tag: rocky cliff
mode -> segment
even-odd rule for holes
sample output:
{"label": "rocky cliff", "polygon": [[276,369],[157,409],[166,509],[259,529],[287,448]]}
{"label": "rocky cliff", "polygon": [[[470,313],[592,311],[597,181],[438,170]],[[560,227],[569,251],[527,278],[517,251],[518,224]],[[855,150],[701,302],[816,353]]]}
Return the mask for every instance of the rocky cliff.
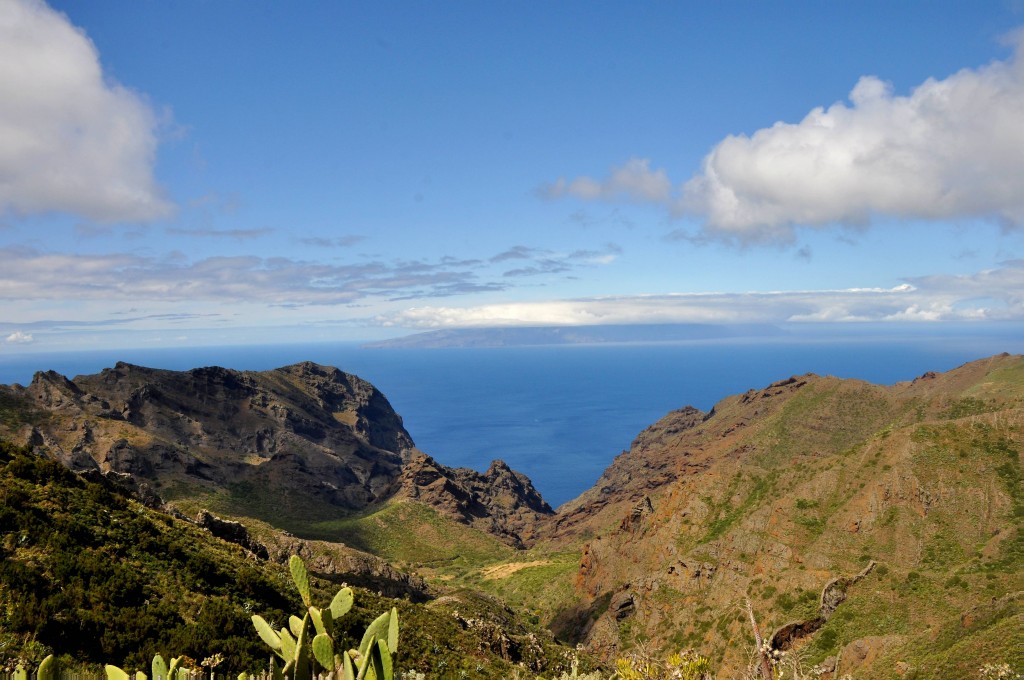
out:
{"label": "rocky cliff", "polygon": [[256,372],[210,367],[181,372],[154,369],[122,363],[96,374],[69,379],[54,372],[38,372],[29,386],[0,386],[0,433],[18,444],[27,444],[79,471],[112,476],[153,506],[167,500],[191,512],[210,506],[229,515],[257,517],[279,527],[294,527],[377,506],[388,500],[414,500],[433,506],[450,517],[489,532],[514,545],[521,545],[541,517],[552,512],[527,479],[498,461],[485,473],[449,469],[420,453],[384,395],[366,381],[333,368],[306,362],[269,371]]}
{"label": "rocky cliff", "polygon": [[242,372],[213,367],[176,373],[120,363],[98,374],[70,379],[52,372],[37,373],[29,387],[4,387],[7,401],[20,399],[35,408],[35,417],[14,427],[15,440],[35,446],[74,469],[95,469],[125,473],[151,483],[159,494],[172,498],[196,492],[236,488],[259,488],[263,494],[286,497],[297,491],[339,508],[358,509],[379,499],[382,491],[388,489],[413,451],[413,442],[383,395],[369,383],[339,370],[305,363],[265,372]]}
{"label": "rocky cliff", "polygon": [[465,468],[447,468],[421,452],[415,456],[403,470],[395,497],[422,502],[461,522],[495,535],[514,547],[524,547],[534,539],[537,527],[546,518],[555,513],[543,499],[526,476],[514,471],[501,460],[493,461],[486,472],[481,473]]}

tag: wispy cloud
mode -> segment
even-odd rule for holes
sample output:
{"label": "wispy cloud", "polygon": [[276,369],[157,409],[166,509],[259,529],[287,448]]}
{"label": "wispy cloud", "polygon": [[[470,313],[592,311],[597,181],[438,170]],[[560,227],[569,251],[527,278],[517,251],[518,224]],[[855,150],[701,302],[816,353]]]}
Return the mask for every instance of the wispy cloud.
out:
{"label": "wispy cloud", "polygon": [[620,245],[609,243],[599,250],[590,250],[582,249],[571,252],[566,258],[568,261],[592,265],[605,265],[613,262],[624,252]]}
{"label": "wispy cloud", "polygon": [[[432,260],[357,260],[341,264],[328,260],[304,260],[288,257],[248,255],[216,256],[193,260],[177,250],[159,258],[129,253],[92,254],[49,252],[26,246],[0,247],[0,299],[25,304],[34,301],[89,300],[99,302],[130,301],[172,303],[203,301],[214,303],[247,302],[275,306],[346,305],[371,298],[381,301],[413,300],[502,291],[513,286],[511,278],[563,274],[576,269],[606,265],[617,258],[622,249],[611,243],[599,248],[561,253],[517,245],[485,260],[447,256]],[[201,235],[245,239],[251,236],[248,230],[224,230]],[[522,265],[512,270],[504,270],[508,261]],[[198,230],[179,230],[190,235],[199,235]],[[263,234],[262,230],[254,230],[253,238]]]}
{"label": "wispy cloud", "polygon": [[791,241],[797,228],[822,228],[832,225],[867,226],[881,216],[919,220],[990,219],[1012,229],[1024,224],[1024,29],[1007,39],[1014,51],[1010,58],[975,69],[964,69],[944,79],[927,79],[906,96],[895,95],[890,84],[872,75],[862,77],[849,94],[849,101],[816,108],[797,124],[778,122],[751,135],[730,136],[718,143],[704,159],[699,173],[673,192],[665,171],[651,171],[648,159],[632,159],[603,179],[561,179],[544,189],[547,197],[571,196],[592,201],[626,198],[660,204],[675,215],[691,215],[703,221],[703,235],[746,243]]}
{"label": "wispy cloud", "polygon": [[690,293],[637,296],[616,296],[458,307],[417,307],[378,317],[380,325],[419,328],[445,328],[507,326],[660,323],[758,323],[1004,320],[1024,321],[1024,261],[1010,261],[995,269],[962,276],[942,275],[915,278],[893,288],[859,288],[838,290],[774,291],[739,293]]}
{"label": "wispy cloud", "polygon": [[520,277],[544,275],[559,274],[571,271],[572,267],[568,265],[565,261],[553,259],[539,259],[533,265],[507,270],[502,276],[509,277]]}
{"label": "wispy cloud", "polygon": [[167,234],[204,238],[212,238],[231,239],[239,241],[249,240],[259,238],[273,233],[273,229],[266,227],[262,228],[240,229],[213,229],[205,228],[190,229],[173,227],[166,230]]}
{"label": "wispy cloud", "polygon": [[206,258],[192,262],[179,257],[151,258],[128,254],[89,255],[41,252],[26,248],[0,248],[0,300],[121,300],[125,299],[175,301],[201,300],[262,302],[269,304],[343,304],[371,296],[435,297],[480,290],[482,285],[475,271],[453,267],[449,264],[414,261],[392,263],[377,261],[338,265],[276,257],[239,256]]}
{"label": "wispy cloud", "polygon": [[490,258],[490,263],[496,263],[505,262],[511,260],[525,260],[545,256],[548,252],[538,249],[519,245],[508,249]]}
{"label": "wispy cloud", "polygon": [[103,74],[96,47],[62,15],[37,0],[6,0],[0,4],[0,178],[0,209],[22,214],[66,212],[104,223],[148,221],[169,216],[174,208],[158,186],[153,175],[157,138],[158,117],[141,96],[118,84]]}
{"label": "wispy cloud", "polygon": [[308,237],[299,239],[300,243],[321,248],[345,248],[353,246],[365,240],[365,236],[351,234],[332,238],[318,237]]}
{"label": "wispy cloud", "polygon": [[490,258],[490,263],[497,264],[512,261],[528,261],[523,266],[508,270],[503,273],[503,277],[519,277],[558,274],[569,272],[581,266],[593,266],[611,264],[622,252],[622,248],[616,244],[609,243],[599,250],[578,250],[567,253],[559,253],[554,251],[518,246],[509,249]]}
{"label": "wispy cloud", "polygon": [[149,328],[173,328],[205,326],[215,326],[228,320],[230,314],[220,313],[191,313],[185,312],[175,313],[139,314],[137,309],[107,309],[107,316],[84,319],[60,318],[44,318],[32,321],[24,321],[14,324],[0,319],[0,334],[10,333],[6,337],[6,342],[12,344],[30,344],[36,342],[35,333],[44,338],[51,338],[57,335],[79,336],[92,332],[128,331]]}
{"label": "wispy cloud", "polygon": [[587,200],[623,200],[649,202],[667,202],[671,198],[672,186],[665,169],[651,170],[649,159],[632,158],[620,167],[613,168],[608,177],[600,180],[585,176],[578,177],[570,180],[562,178],[540,188],[541,195],[550,198],[569,196]]}

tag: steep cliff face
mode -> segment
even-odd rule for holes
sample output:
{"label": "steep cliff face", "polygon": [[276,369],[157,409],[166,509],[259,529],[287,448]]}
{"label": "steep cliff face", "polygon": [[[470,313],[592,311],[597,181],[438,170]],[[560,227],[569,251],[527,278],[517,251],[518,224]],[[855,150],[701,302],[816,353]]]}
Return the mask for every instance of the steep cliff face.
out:
{"label": "steep cliff face", "polygon": [[451,518],[495,535],[514,547],[523,547],[535,538],[536,529],[543,520],[553,514],[553,510],[543,499],[526,476],[514,471],[501,460],[493,461],[487,471],[482,474],[467,468],[446,468],[425,454],[417,454],[405,468],[399,480],[395,498],[414,500],[431,506]]}
{"label": "steep cliff face", "polygon": [[172,498],[199,490],[258,488],[265,494],[282,496],[298,492],[339,508],[358,509],[379,499],[382,491],[389,488],[414,449],[413,442],[384,396],[367,382],[333,368],[304,363],[264,372],[242,372],[213,367],[181,372],[158,370],[121,363],[100,373],[71,380],[52,372],[38,373],[27,388],[5,387],[8,399],[19,398],[31,404],[39,415],[33,422],[16,424],[17,439],[41,449],[73,468],[120,472],[152,483],[161,494]]}
{"label": "steep cliff face", "polygon": [[[722,400],[708,415],[689,408],[674,412],[649,428],[606,471],[596,487],[565,506],[541,530],[542,546],[582,545],[574,597],[553,621],[558,634],[611,658],[641,641],[670,650],[691,646],[710,654],[724,672],[745,668],[753,642],[742,604],[749,596],[768,639],[774,631],[811,666],[832,655],[842,673],[882,678],[900,663],[921,668],[924,677],[962,677],[980,657],[960,651],[942,661],[926,631],[949,627],[979,649],[996,649],[1003,636],[1022,634],[1019,599],[1010,596],[1024,588],[1021,572],[1021,458],[1024,442],[1024,359],[1000,356],[890,387],[814,375],[799,376]],[[828,585],[844,583],[841,601]],[[978,607],[987,608],[985,617],[968,614]],[[1004,602],[994,615],[989,602]]]}
{"label": "steep cliff face", "polygon": [[692,470],[689,451],[678,455],[664,455],[664,447],[678,440],[686,432],[696,427],[707,418],[707,414],[688,406],[671,412],[639,434],[631,445],[630,450],[617,456],[591,489],[560,507],[556,516],[538,531],[543,538],[572,538],[591,533],[619,519],[624,508],[645,499],[651,492],[677,480],[680,475]]}
{"label": "steep cliff face", "polygon": [[228,515],[257,517],[281,527],[325,519],[397,498],[420,501],[457,520],[493,534],[515,547],[529,540],[538,521],[552,512],[528,479],[497,460],[484,475],[467,469],[449,469],[417,451],[399,416],[378,389],[362,379],[333,368],[307,362],[263,372],[240,372],[212,366],[183,372],[152,369],[121,363],[100,373],[70,380],[54,372],[39,372],[27,388],[0,386],[0,399],[16,417],[2,419],[0,433],[19,443],[29,444],[75,470],[124,475],[124,483],[194,510],[209,503]]}

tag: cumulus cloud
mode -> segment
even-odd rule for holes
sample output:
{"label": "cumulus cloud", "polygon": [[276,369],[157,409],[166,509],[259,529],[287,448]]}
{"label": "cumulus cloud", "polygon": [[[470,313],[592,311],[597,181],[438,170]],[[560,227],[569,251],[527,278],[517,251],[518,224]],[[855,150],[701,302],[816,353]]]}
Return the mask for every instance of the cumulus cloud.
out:
{"label": "cumulus cloud", "polygon": [[100,222],[148,221],[168,216],[174,210],[154,180],[157,116],[141,96],[104,77],[96,48],[91,41],[62,14],[53,10],[40,0],[3,0],[0,4],[0,210],[22,214],[67,212]]}
{"label": "cumulus cloud", "polygon": [[1006,40],[1014,50],[1010,58],[973,69],[964,69],[943,79],[930,78],[905,95],[897,95],[890,84],[871,74],[861,78],[849,93],[849,101],[813,109],[798,123],[780,122],[751,134],[730,136],[715,145],[694,177],[673,192],[665,171],[652,172],[647,159],[632,159],[601,181],[587,177],[561,179],[544,190],[547,196],[600,200],[626,197],[660,204],[673,213],[702,219],[704,235],[747,243],[792,241],[795,228],[823,228],[831,225],[864,226],[881,217],[922,220],[992,219],[1009,228],[1024,226],[1024,70],[1024,33],[1022,29]]}
{"label": "cumulus cloud", "polygon": [[698,293],[605,297],[482,305],[469,307],[420,306],[381,316],[376,321],[382,325],[423,329],[510,326],[663,323],[720,323],[879,322],[912,321],[1024,320],[1024,261],[1011,261],[998,268],[967,275],[942,275],[915,278],[893,288],[858,288],[837,290],[775,291],[740,293]]}
{"label": "cumulus cloud", "polygon": [[33,335],[20,331],[16,331],[7,336],[6,342],[12,344],[31,344],[34,340]]}
{"label": "cumulus cloud", "polygon": [[589,200],[626,200],[646,202],[661,202],[670,200],[672,192],[672,185],[665,170],[661,169],[651,171],[649,159],[632,158],[620,167],[614,168],[607,178],[599,180],[584,176],[569,180],[561,177],[555,182],[541,188],[542,195],[551,198],[569,196]]}
{"label": "cumulus cloud", "polygon": [[850,93],[849,102],[814,109],[798,124],[779,123],[748,136],[730,136],[718,144],[704,160],[702,171],[683,186],[682,209],[705,216],[707,230],[746,240],[789,239],[795,226],[864,225],[878,215],[917,219],[993,218],[1013,227],[1024,224],[1024,70],[1024,32],[1014,37],[1014,55],[1007,61],[997,61],[978,69],[965,69],[942,80],[928,79],[906,96],[894,95],[891,85],[873,76],[862,77]]}

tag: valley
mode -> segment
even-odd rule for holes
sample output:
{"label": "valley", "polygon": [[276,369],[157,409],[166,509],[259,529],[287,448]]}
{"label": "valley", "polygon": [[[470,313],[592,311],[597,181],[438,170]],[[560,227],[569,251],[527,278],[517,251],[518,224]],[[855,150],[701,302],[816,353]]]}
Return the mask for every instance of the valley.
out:
{"label": "valley", "polygon": [[[398,598],[408,615],[409,667],[439,678],[459,668],[472,677],[506,677],[516,668],[558,677],[578,644],[584,669],[611,665],[629,654],[695,651],[709,658],[720,677],[737,677],[751,668],[755,648],[747,602],[770,644],[806,673],[828,678],[977,677],[977,669],[993,659],[1024,667],[1022,597],[1024,358],[1000,355],[889,387],[807,373],[723,399],[707,412],[683,405],[643,431],[588,491],[554,511],[526,477],[495,460],[485,472],[449,467],[418,448],[385,397],[370,384],[333,368],[307,362],[262,372],[207,368],[177,373],[121,364],[91,377],[38,373],[29,386],[0,387],[0,436],[11,448],[10,460],[51,460],[78,474],[49,472],[50,482],[20,477],[16,505],[5,481],[7,522],[20,521],[26,506],[53,513],[54,484],[96,495],[100,487],[122,507],[226,555],[220,562],[264,566],[271,575],[296,553],[324,583],[346,581],[379,598]],[[20,531],[4,526],[5,559],[59,589],[51,545],[19,544]],[[63,637],[28,636],[11,610],[28,595],[7,586],[0,593],[8,613],[0,621],[0,642],[39,653]],[[217,597],[237,621],[244,596],[199,588],[191,602]],[[115,562],[149,563],[152,547],[111,553]],[[140,583],[150,602],[168,599],[165,591]],[[181,631],[199,619],[180,611]],[[97,540],[94,551],[114,549]]]}

